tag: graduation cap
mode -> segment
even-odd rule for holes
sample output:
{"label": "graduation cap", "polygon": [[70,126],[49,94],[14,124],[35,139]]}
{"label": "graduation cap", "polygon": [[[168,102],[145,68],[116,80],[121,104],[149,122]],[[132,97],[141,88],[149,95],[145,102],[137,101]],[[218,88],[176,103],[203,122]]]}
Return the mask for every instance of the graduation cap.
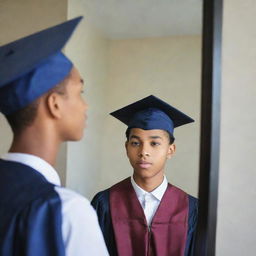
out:
{"label": "graduation cap", "polygon": [[124,123],[130,128],[140,128],[146,130],[159,129],[168,131],[171,134],[173,134],[174,128],[189,123],[194,122],[194,120],[182,112],[167,103],[156,97],[152,95],[147,97],[133,103],[111,113],[110,114]]}
{"label": "graduation cap", "polygon": [[58,84],[65,79],[70,72],[73,66],[72,62],[60,51],[62,49],[70,37],[75,28],[82,18],[81,16],[53,27],[44,30],[10,43],[0,47],[0,112],[6,115],[10,114],[26,106]]}

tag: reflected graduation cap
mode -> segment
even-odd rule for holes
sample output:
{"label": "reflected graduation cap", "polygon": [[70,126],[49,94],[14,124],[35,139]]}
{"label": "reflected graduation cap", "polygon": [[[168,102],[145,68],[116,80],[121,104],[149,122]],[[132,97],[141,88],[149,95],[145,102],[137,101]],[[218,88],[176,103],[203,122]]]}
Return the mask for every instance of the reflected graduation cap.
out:
{"label": "reflected graduation cap", "polygon": [[168,131],[171,134],[173,134],[175,128],[182,125],[189,123],[194,122],[194,120],[182,112],[167,103],[156,97],[152,95],[147,97],[126,106],[122,108],[111,113],[110,114],[124,123],[130,128],[140,128],[146,130],[159,129]]}
{"label": "reflected graduation cap", "polygon": [[24,107],[35,100],[65,79],[70,72],[73,66],[72,62],[60,51],[62,49],[70,37],[82,17],[77,17],[77,18],[70,20],[56,26],[51,27],[0,47],[0,112],[6,115],[10,114]]}

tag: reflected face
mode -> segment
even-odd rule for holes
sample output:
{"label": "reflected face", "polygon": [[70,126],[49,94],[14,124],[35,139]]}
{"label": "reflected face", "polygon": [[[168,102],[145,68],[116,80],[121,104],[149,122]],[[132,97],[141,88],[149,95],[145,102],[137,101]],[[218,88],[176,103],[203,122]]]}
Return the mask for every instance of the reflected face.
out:
{"label": "reflected face", "polygon": [[82,95],[83,93],[83,80],[80,75],[77,69],[73,68],[71,71],[69,76],[66,82],[66,91],[63,97],[62,111],[63,115],[61,126],[62,132],[63,138],[64,136],[64,141],[72,141],[81,140],[85,126],[85,122],[87,117],[86,114],[88,106],[84,99]]}
{"label": "reflected face", "polygon": [[166,131],[157,129],[151,130],[145,130],[138,128],[132,128],[130,132],[129,139],[126,143],[126,147],[127,155],[132,166],[134,170],[134,176],[143,179],[158,177],[164,175],[164,169],[166,161],[174,154],[175,150],[175,144],[169,144],[169,137]]}

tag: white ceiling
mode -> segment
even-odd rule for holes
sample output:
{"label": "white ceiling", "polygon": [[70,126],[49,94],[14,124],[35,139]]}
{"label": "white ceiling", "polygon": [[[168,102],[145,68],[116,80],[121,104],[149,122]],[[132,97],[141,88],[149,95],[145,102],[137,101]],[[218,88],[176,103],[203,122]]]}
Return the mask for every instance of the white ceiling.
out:
{"label": "white ceiling", "polygon": [[84,16],[89,22],[93,24],[104,33],[107,38],[114,39],[140,38],[147,37],[158,37],[174,35],[190,35],[201,34],[202,24],[202,0],[82,0],[87,11]]}

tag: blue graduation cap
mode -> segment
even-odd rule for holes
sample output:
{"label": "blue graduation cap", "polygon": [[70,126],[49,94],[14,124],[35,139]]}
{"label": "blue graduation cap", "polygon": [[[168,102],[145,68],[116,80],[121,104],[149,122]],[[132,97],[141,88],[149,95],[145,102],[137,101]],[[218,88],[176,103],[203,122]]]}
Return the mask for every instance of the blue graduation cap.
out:
{"label": "blue graduation cap", "polygon": [[0,112],[6,115],[10,114],[26,106],[58,84],[69,74],[73,66],[72,62],[60,51],[62,49],[70,37],[75,28],[82,18],[81,16],[53,27],[44,30],[5,45],[0,47]]}
{"label": "blue graduation cap", "polygon": [[194,122],[194,120],[182,112],[167,103],[156,97],[152,95],[147,97],[133,103],[111,113],[110,114],[124,123],[130,128],[140,128],[146,130],[159,129],[168,131],[173,136],[174,128],[189,123]]}

